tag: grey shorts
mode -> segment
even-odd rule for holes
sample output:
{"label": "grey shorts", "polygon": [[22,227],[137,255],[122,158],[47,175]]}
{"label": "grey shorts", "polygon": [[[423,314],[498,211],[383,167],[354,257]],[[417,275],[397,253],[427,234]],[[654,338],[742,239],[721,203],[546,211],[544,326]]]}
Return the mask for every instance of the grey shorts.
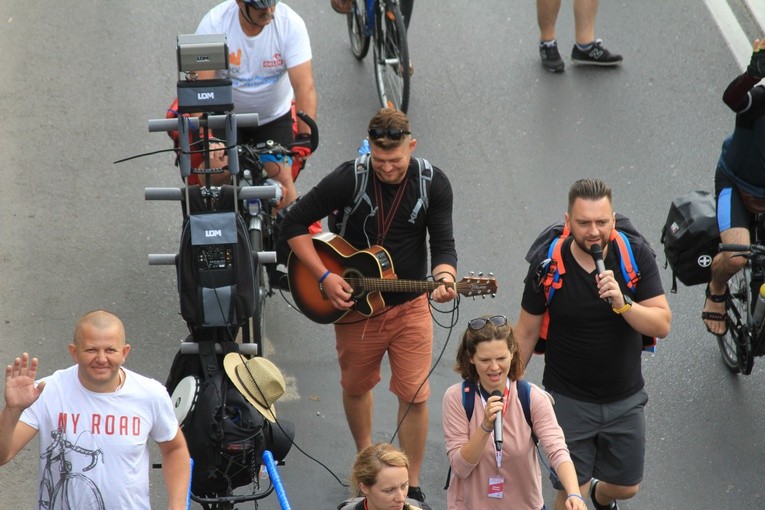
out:
{"label": "grey shorts", "polygon": [[[555,402],[554,408],[557,419],[564,433],[571,457],[577,472],[579,484],[584,485],[593,477],[619,486],[630,486],[639,484],[643,479],[645,450],[645,435],[646,429],[644,408],[648,400],[648,395],[644,389],[623,400],[603,405],[580,401],[552,392]],[[557,490],[563,490],[563,487],[554,485]]]}

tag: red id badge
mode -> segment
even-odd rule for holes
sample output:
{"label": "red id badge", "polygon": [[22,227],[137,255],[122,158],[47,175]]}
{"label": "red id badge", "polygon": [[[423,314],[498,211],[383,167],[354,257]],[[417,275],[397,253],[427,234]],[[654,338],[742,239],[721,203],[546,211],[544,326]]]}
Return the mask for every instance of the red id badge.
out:
{"label": "red id badge", "polygon": [[504,480],[503,476],[490,476],[489,481],[488,498],[503,499]]}

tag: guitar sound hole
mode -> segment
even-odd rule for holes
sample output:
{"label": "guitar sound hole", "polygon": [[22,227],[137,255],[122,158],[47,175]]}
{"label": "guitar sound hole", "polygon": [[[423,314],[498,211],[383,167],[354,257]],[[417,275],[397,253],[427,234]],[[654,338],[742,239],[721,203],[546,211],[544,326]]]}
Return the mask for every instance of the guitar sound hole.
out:
{"label": "guitar sound hole", "polygon": [[344,270],[343,277],[346,281],[353,289],[351,298],[358,300],[364,295],[364,290],[362,282],[363,274],[357,270],[352,268]]}

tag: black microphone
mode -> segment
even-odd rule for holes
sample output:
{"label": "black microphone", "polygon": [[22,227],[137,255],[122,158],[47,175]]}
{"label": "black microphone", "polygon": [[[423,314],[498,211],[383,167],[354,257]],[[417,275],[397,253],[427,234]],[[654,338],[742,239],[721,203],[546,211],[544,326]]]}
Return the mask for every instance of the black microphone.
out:
{"label": "black microphone", "polygon": [[[502,429],[502,410],[500,409],[497,413],[494,423],[494,435],[495,447],[497,451],[501,451],[503,442]],[[503,394],[498,390],[492,391],[490,396],[499,396],[501,403]]]}
{"label": "black microphone", "polygon": [[[603,254],[601,246],[595,242],[590,248],[590,253],[595,263],[598,275],[602,274],[606,269],[603,260]],[[606,301],[611,305],[611,298],[607,296]]]}

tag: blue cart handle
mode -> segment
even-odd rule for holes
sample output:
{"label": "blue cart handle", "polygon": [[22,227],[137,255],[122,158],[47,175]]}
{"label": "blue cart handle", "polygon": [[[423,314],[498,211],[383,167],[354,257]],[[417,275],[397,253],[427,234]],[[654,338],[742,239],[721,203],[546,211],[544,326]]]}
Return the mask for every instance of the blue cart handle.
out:
{"label": "blue cart handle", "polygon": [[272,454],[269,450],[265,450],[263,454],[263,458],[268,473],[278,498],[280,506],[282,510],[291,510],[291,507],[288,501],[287,496],[278,472],[275,461]]}

